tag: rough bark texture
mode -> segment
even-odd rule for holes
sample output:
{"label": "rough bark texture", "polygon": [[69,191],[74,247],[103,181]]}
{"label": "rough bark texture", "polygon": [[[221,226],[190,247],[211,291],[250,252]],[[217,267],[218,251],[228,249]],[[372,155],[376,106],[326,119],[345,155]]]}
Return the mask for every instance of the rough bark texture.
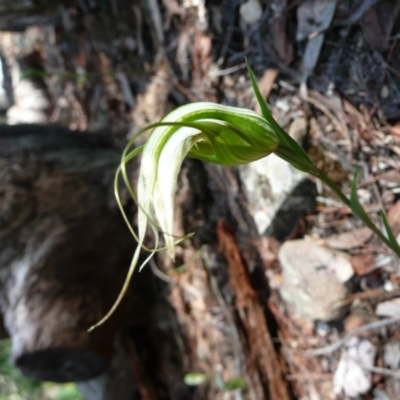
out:
{"label": "rough bark texture", "polygon": [[60,2],[58,1],[38,1],[34,0],[30,1],[15,1],[11,3],[7,0],[2,0],[0,3],[0,30],[13,30],[20,31],[31,25],[38,24],[44,24],[54,22],[57,18],[56,10]]}
{"label": "rough bark texture", "polygon": [[121,318],[117,315],[107,324],[90,334],[85,331],[106,312],[119,290],[132,248],[132,243],[114,205],[110,202],[113,174],[118,161],[118,154],[107,137],[100,135],[75,134],[60,128],[52,127],[21,125],[22,126],[0,126],[0,304],[5,326],[12,338],[13,348],[13,362],[27,375],[38,379],[58,381],[83,380],[97,375],[105,370],[112,354],[113,339]]}
{"label": "rough bark texture", "polygon": [[[274,344],[276,325],[266,305],[269,291],[262,273],[262,264],[258,251],[258,242],[254,224],[246,211],[246,205],[235,170],[225,169],[214,166],[205,166],[200,162],[187,160],[182,171],[176,202],[175,233],[179,234],[195,231],[195,236],[177,248],[177,261],[174,266],[167,255],[159,255],[158,264],[161,269],[169,272],[169,301],[176,313],[176,322],[173,314],[160,313],[155,325],[158,332],[164,327],[164,336],[138,338],[134,333],[134,345],[148,378],[142,381],[143,398],[158,399],[291,399],[291,393],[284,376],[284,363]],[[234,378],[244,378],[246,382],[245,390],[228,392],[222,389],[215,379],[211,379],[207,384],[192,388],[191,392],[183,390],[183,373],[199,372],[211,376],[218,376],[226,382]],[[153,352],[162,345],[157,358],[145,357],[149,352]],[[175,362],[171,355],[171,345],[175,353]]]}

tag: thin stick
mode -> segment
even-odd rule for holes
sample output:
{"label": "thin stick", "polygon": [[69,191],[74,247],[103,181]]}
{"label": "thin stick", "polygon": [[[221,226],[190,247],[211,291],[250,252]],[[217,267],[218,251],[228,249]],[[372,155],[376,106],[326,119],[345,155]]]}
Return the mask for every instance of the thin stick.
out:
{"label": "thin stick", "polygon": [[317,356],[328,355],[334,352],[339,349],[349,341],[353,337],[361,333],[365,332],[369,330],[373,330],[380,329],[384,327],[389,326],[393,324],[400,323],[400,314],[398,316],[373,322],[362,326],[350,332],[341,339],[335,343],[331,345],[317,349],[313,350],[309,350],[305,352],[305,356]]}

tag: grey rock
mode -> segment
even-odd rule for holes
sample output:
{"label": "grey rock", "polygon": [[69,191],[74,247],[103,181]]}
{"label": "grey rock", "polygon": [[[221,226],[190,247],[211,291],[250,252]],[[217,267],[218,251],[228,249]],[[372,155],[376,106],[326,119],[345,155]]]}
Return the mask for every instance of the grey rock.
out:
{"label": "grey rock", "polygon": [[342,350],[339,363],[333,377],[333,384],[335,394],[339,395],[343,394],[351,398],[358,398],[358,396],[364,394],[370,390],[372,385],[372,375],[368,368],[374,367],[377,348],[369,341],[353,337]]}
{"label": "grey rock", "polygon": [[384,352],[384,363],[386,367],[390,368],[395,370],[399,368],[400,364],[400,342],[398,341],[392,341],[386,344],[385,343]]}
{"label": "grey rock", "polygon": [[353,270],[348,256],[344,253],[327,248],[310,238],[288,241],[279,250],[279,259],[282,269],[283,283],[280,289],[280,293],[282,297],[293,311],[305,319],[313,322],[318,320],[327,321],[337,319],[342,315],[343,309],[337,306],[348,294],[348,286],[344,284],[353,276]]}
{"label": "grey rock", "polygon": [[373,399],[374,400],[391,400],[391,399],[385,391],[379,388],[375,388],[372,393]]}
{"label": "grey rock", "polygon": [[[254,220],[259,234],[265,234],[275,237],[279,240],[283,240],[291,231],[300,215],[310,211],[314,206],[315,192],[313,183],[307,179],[308,175],[292,167],[289,163],[273,154],[265,158],[239,167],[239,172],[244,188],[248,203],[248,209]],[[307,123],[305,118],[299,116],[291,125],[288,134],[300,143],[307,131]]]}
{"label": "grey rock", "polygon": [[392,318],[397,316],[400,315],[400,298],[396,298],[394,299],[378,303],[376,309],[376,314],[380,317],[387,317]]}

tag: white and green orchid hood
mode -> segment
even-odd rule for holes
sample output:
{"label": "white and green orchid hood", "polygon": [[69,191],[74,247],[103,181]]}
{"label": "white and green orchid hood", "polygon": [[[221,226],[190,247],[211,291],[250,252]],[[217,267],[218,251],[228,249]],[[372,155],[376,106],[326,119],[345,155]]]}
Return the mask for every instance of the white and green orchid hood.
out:
{"label": "white and green orchid hood", "polygon": [[267,156],[276,149],[279,143],[269,123],[253,111],[209,103],[202,102],[183,106],[168,114],[151,133],[143,149],[142,159],[137,192],[139,203],[139,218],[138,223],[139,241],[143,240],[148,224],[164,234],[165,242],[170,255],[174,258],[174,249],[175,241],[173,232],[174,210],[174,199],[178,175],[183,161],[186,156],[226,166],[233,166],[251,162]]}

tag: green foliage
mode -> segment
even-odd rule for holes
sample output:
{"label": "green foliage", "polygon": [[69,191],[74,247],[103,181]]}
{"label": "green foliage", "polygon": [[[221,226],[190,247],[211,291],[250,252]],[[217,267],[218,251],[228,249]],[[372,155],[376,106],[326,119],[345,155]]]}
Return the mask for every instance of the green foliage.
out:
{"label": "green foliage", "polygon": [[17,369],[12,367],[9,360],[11,353],[11,344],[9,340],[0,340],[0,400],[5,400],[9,398],[13,395],[19,395],[21,399],[28,398],[28,397],[33,400],[37,399],[40,400],[42,395],[40,383],[34,381],[24,377]]}
{"label": "green foliage", "polygon": [[44,70],[35,68],[31,68],[24,71],[20,79],[22,80],[29,79],[43,79],[55,76],[63,80],[67,80],[74,81],[78,86],[82,86],[91,80],[96,79],[105,75],[112,76],[116,75],[112,72],[104,73],[87,72],[77,73],[68,72],[58,73],[54,73],[48,72]]}
{"label": "green foliage", "polygon": [[198,386],[206,383],[210,381],[210,376],[206,374],[197,372],[193,372],[186,374],[184,377],[184,381],[186,385],[191,386]]}
{"label": "green foliage", "polygon": [[231,391],[245,389],[246,387],[246,382],[245,378],[240,376],[229,379],[225,382],[220,372],[214,372],[207,374],[196,372],[192,372],[184,375],[184,381],[186,385],[191,386],[197,386],[206,384],[210,383],[216,387],[220,391]]}
{"label": "green foliage", "polygon": [[237,390],[240,389],[244,389],[246,386],[246,382],[245,378],[241,377],[237,377],[229,379],[225,382],[224,383],[224,390],[229,391]]}
{"label": "green foliage", "polygon": [[379,228],[377,228],[374,224],[369,217],[365,210],[362,206],[359,200],[357,189],[358,175],[358,170],[356,170],[352,181],[351,190],[350,203],[350,207],[354,215],[359,219],[377,235],[387,246],[395,252],[397,256],[400,256],[400,247],[390,227],[385,214],[383,210],[380,211],[381,219],[386,232],[386,236]]}
{"label": "green foliage", "polygon": [[392,230],[389,225],[385,212],[382,210],[380,210],[380,214],[382,222],[385,228],[388,239],[391,245],[390,247],[394,249],[396,249],[396,254],[400,254],[400,247],[394,235]]}
{"label": "green foliage", "polygon": [[25,377],[15,368],[9,362],[11,351],[11,344],[10,340],[0,340],[0,400],[84,400],[82,396],[74,384],[70,383],[61,385],[50,383],[43,383],[32,380]]}

